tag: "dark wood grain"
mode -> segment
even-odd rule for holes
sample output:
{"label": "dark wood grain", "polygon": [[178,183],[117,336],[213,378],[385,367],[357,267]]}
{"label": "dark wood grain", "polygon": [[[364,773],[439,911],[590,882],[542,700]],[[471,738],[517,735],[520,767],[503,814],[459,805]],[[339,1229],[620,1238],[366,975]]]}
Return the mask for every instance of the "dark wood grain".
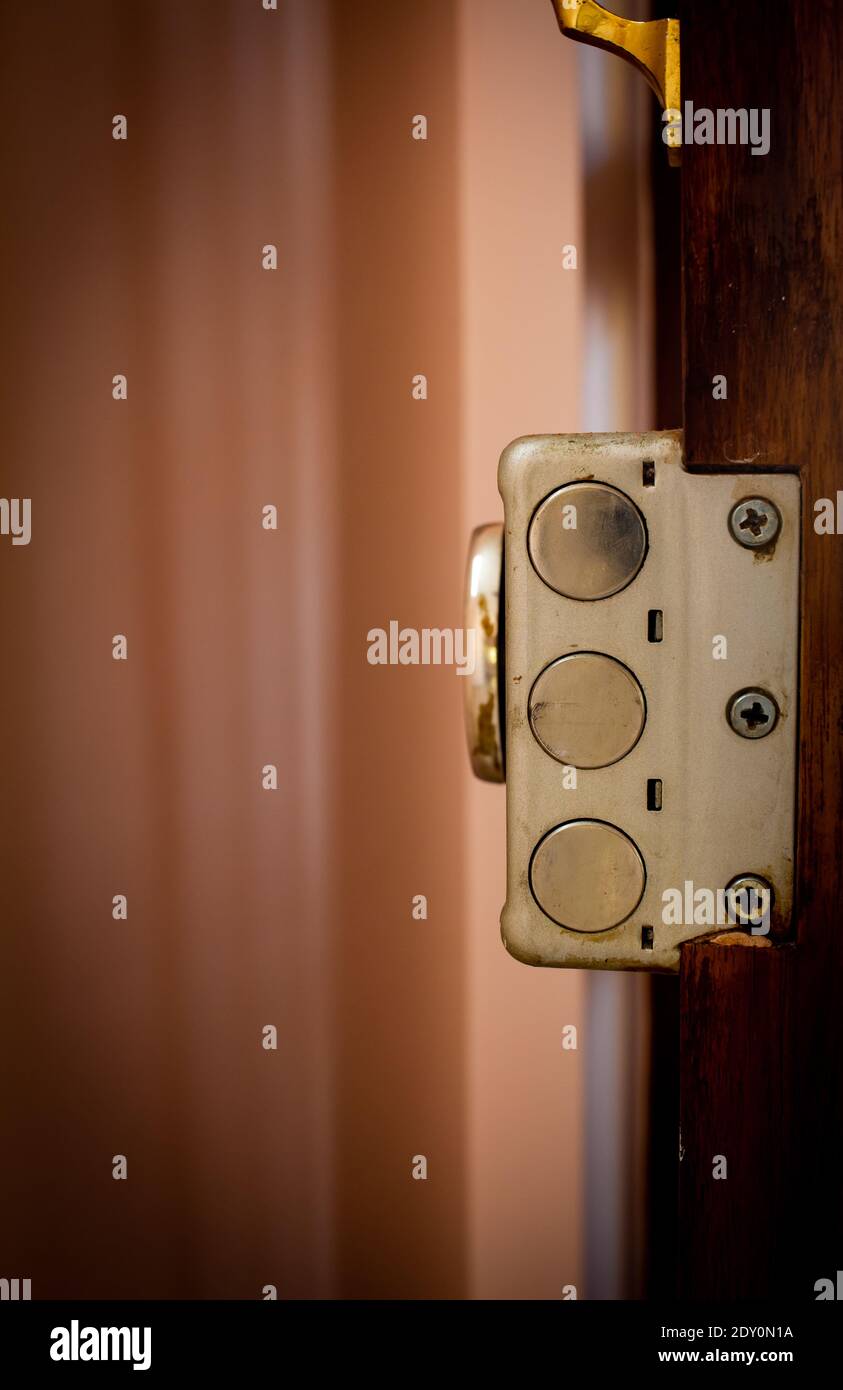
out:
{"label": "dark wood grain", "polygon": [[[771,153],[757,157],[741,146],[685,146],[682,173],[685,425],[688,466],[697,470],[799,470],[803,483],[803,571],[797,908],[792,945],[756,947],[698,944],[683,951],[681,999],[680,1289],[686,1297],[786,1296],[813,1300],[815,1283],[843,1267],[843,922],[841,910],[843,671],[843,538],[813,533],[813,502],[843,487],[843,6],[832,0],[681,0],[683,96],[699,107],[768,107],[771,112]],[[712,376],[727,376],[728,400],[712,400]],[[728,1159],[728,1180],[711,1178],[715,1153]]]}

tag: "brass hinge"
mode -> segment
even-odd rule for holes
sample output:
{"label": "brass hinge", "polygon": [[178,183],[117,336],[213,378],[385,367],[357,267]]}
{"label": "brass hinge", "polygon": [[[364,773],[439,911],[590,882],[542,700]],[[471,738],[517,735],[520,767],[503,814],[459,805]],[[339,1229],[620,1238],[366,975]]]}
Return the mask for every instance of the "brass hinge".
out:
{"label": "brass hinge", "polygon": [[[625,59],[642,72],[661,105],[663,112],[670,112],[675,121],[681,112],[680,53],[680,24],[678,19],[634,21],[615,15],[594,0],[552,0],[561,31],[565,36],[607,50]],[[672,123],[666,127],[665,138],[671,163],[678,163],[681,150],[681,135],[678,126]]]}

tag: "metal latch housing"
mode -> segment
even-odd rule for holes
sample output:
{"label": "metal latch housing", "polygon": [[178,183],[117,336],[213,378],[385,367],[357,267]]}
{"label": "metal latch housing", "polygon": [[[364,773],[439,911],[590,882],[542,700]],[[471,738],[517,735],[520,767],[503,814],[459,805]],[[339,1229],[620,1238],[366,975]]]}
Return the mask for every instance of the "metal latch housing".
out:
{"label": "metal latch housing", "polygon": [[[507,797],[507,896],[501,919],[503,942],[516,958],[534,965],[676,970],[682,941],[735,928],[774,938],[786,931],[792,913],[797,710],[800,484],[796,474],[691,474],[682,467],[681,434],[674,432],[634,435],[546,436],[518,439],[504,451],[498,481],[505,508],[505,639],[501,653]],[[755,917],[734,917],[736,886],[757,883],[772,889],[766,910]]]}

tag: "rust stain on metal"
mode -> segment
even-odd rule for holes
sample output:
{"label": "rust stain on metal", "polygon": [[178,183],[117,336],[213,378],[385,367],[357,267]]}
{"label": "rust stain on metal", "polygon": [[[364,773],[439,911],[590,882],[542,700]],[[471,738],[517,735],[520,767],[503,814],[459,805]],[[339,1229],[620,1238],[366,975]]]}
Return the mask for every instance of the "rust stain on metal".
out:
{"label": "rust stain on metal", "polygon": [[473,752],[475,756],[481,756],[490,758],[495,772],[501,771],[495,715],[495,707],[496,699],[494,691],[479,707],[478,712],[475,746]]}
{"label": "rust stain on metal", "polygon": [[489,613],[488,601],[486,595],[481,594],[478,599],[478,605],[481,615],[481,624],[485,636],[490,643],[494,643],[496,639],[496,625]]}

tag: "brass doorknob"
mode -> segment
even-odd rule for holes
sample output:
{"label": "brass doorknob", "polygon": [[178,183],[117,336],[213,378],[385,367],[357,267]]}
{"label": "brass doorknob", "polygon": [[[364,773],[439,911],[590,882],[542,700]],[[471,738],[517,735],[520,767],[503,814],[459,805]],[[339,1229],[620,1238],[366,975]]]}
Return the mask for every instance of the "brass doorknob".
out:
{"label": "brass doorknob", "polygon": [[505,725],[502,703],[504,692],[502,667],[503,647],[501,632],[502,612],[503,523],[497,522],[475,528],[470,540],[465,588],[464,621],[469,650],[475,653],[473,668],[464,678],[464,705],[466,734],[472,770],[479,779],[502,784],[505,779],[504,743],[503,732]]}

